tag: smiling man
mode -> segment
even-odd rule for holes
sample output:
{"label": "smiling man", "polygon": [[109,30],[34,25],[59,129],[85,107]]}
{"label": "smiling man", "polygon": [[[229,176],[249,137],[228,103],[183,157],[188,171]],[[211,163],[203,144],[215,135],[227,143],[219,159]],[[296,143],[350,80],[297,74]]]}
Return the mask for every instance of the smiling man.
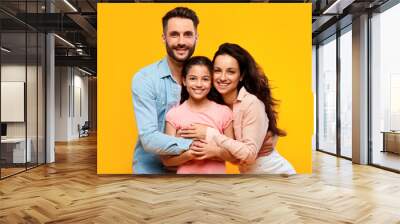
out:
{"label": "smiling man", "polygon": [[187,59],[191,57],[194,51],[198,37],[197,30],[199,20],[195,12],[188,8],[182,7],[178,7],[168,12],[162,19],[163,31],[162,37],[166,48],[167,56],[161,60],[145,67],[135,74],[132,80],[132,95],[139,136],[138,141],[135,147],[133,166],[133,173],[138,174],[162,174],[167,172],[160,159],[159,155],[178,155],[189,148],[193,140],[173,137],[164,134],[165,124],[165,117],[168,110],[179,103],[181,90],[181,72],[183,64]]}

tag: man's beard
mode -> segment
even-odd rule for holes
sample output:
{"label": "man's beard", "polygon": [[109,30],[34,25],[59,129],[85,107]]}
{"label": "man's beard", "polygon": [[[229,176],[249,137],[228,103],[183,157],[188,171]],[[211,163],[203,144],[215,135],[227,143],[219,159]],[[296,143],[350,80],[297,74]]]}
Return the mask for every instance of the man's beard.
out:
{"label": "man's beard", "polygon": [[[184,62],[193,55],[195,49],[195,45],[194,44],[192,48],[188,47],[185,45],[178,45],[174,47],[170,47],[167,42],[166,45],[167,54],[173,59],[177,62],[183,63]],[[186,57],[182,59],[177,57],[174,53],[174,49],[175,50],[179,48],[185,48],[183,49],[188,50],[188,53]]]}

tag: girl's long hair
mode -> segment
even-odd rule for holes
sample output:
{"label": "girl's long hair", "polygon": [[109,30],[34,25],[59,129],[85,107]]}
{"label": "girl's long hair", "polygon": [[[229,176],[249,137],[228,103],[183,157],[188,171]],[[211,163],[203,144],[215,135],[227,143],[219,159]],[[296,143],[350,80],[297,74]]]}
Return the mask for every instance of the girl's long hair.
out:
{"label": "girl's long hair", "polygon": [[269,120],[269,126],[268,130],[272,132],[275,135],[282,136],[286,136],[286,132],[282,130],[277,127],[277,113],[274,108],[277,105],[278,101],[272,97],[268,79],[262,70],[257,64],[252,56],[243,48],[236,44],[229,43],[225,43],[221,45],[215,54],[212,62],[214,63],[217,56],[222,55],[228,55],[236,59],[239,65],[240,70],[240,74],[242,81],[240,81],[237,87],[238,93],[243,86],[244,86],[247,91],[255,96],[264,103],[266,112]]}
{"label": "girl's long hair", "polygon": [[[210,59],[204,56],[194,56],[187,60],[184,64],[182,70],[182,78],[185,80],[189,71],[193,66],[198,65],[205,66],[208,70],[211,76],[210,78],[211,86],[210,92],[206,95],[208,99],[220,104],[225,104],[222,97],[215,88],[212,84],[213,65]],[[188,88],[186,86],[182,86],[180,104],[181,104],[188,99],[189,99],[189,94],[186,88]]]}

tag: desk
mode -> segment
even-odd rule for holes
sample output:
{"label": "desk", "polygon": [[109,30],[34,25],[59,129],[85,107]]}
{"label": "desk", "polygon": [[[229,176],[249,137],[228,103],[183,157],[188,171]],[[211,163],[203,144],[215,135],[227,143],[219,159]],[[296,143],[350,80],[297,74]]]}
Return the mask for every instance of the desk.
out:
{"label": "desk", "polygon": [[400,154],[400,132],[390,131],[386,132],[380,132],[383,133],[383,151],[381,152],[390,152],[398,154]]}
{"label": "desk", "polygon": [[[29,137],[25,143],[25,138],[7,138],[5,139],[1,139],[1,148],[2,152],[1,153],[2,159],[6,159],[6,163],[20,163],[31,162],[31,146],[32,142],[30,138]],[[27,141],[27,146],[26,155],[25,152],[25,145]],[[27,158],[27,161],[24,160]]]}

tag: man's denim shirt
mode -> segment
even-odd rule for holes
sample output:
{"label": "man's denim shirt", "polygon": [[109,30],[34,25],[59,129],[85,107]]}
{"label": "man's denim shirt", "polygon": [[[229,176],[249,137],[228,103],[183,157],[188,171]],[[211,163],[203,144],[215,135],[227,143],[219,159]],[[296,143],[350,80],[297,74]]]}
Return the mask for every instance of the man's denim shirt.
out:
{"label": "man's denim shirt", "polygon": [[167,111],[179,103],[181,90],[181,86],[174,80],[168,65],[166,57],[161,60],[142,69],[133,77],[131,86],[134,109],[139,136],[135,149],[134,156],[133,169],[135,174],[159,174],[166,173],[166,169],[160,160],[159,155],[178,155],[189,148],[192,140],[174,137],[164,134],[165,126],[165,119]]}

